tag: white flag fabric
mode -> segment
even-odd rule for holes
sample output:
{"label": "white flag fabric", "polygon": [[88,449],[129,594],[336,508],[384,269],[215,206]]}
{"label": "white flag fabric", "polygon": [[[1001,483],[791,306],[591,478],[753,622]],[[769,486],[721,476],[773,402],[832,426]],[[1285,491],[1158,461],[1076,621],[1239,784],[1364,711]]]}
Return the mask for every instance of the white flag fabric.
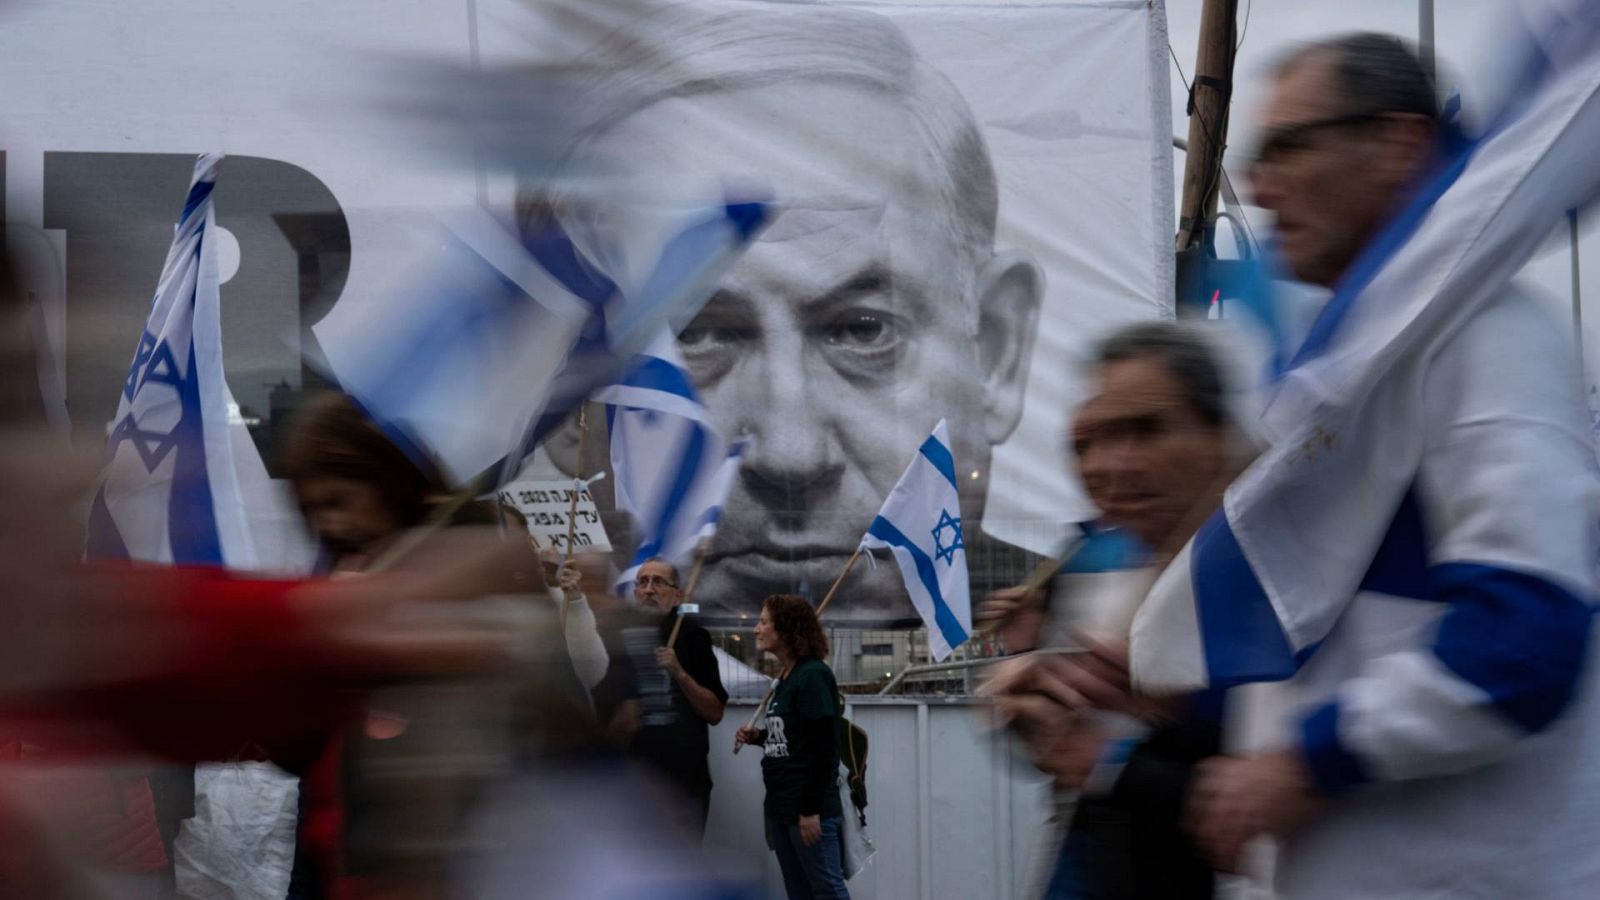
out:
{"label": "white flag fabric", "polygon": [[1227,491],[1223,509],[1204,526],[1157,582],[1135,621],[1131,644],[1133,676],[1142,688],[1162,692],[1287,678],[1328,633],[1355,594],[1421,462],[1420,430],[1396,425],[1424,421],[1420,400],[1426,360],[1486,305],[1498,298],[1564,211],[1600,196],[1600,167],[1594,164],[1593,147],[1600,142],[1600,4],[1588,2],[1580,11],[1550,3],[1533,9],[1526,39],[1506,38],[1517,85],[1482,138],[1445,147],[1441,169],[1352,266],[1278,381],[1259,425],[1270,446]]}
{"label": "white flag fabric", "polygon": [[862,541],[863,549],[891,549],[915,608],[927,626],[930,650],[940,662],[969,637],[972,627],[968,569],[955,467],[945,420],[941,419],[890,493]]}
{"label": "white flag fabric", "polygon": [[[104,480],[92,503],[86,550],[90,559],[123,559],[299,574],[309,569],[313,551],[281,486],[271,482],[224,379],[220,294],[212,194],[223,155],[200,156],[109,436]],[[197,769],[196,817],[187,820],[175,846],[175,876],[182,886],[203,882],[211,894],[286,891],[293,854],[294,779],[261,763],[203,765]],[[275,817],[277,833],[259,827],[259,816]],[[288,831],[281,830],[284,808],[289,811]]]}
{"label": "white flag fabric", "polygon": [[224,379],[217,252],[210,234],[216,227],[211,196],[223,155],[207,154],[199,158],[144,330],[140,337],[110,431],[104,480],[91,509],[87,550],[89,558],[257,568],[258,560],[245,497],[266,482],[266,474]]}
{"label": "white flag fabric", "polygon": [[535,262],[509,228],[487,213],[472,211],[449,220],[440,230],[438,256],[424,262],[415,287],[388,296],[341,301],[313,330],[324,359],[315,361],[425,472],[440,468],[451,481],[464,484],[503,457],[520,438],[520,431],[539,409],[567,352],[590,314],[587,304]]}
{"label": "white flag fabric", "polygon": [[[687,321],[707,298],[722,275],[768,219],[764,203],[731,203],[713,208],[623,210],[607,221],[606,232],[579,243],[554,223],[526,236],[482,210],[457,217],[442,240],[443,252],[417,290],[340,305],[313,329],[325,358],[317,362],[410,457],[460,485],[489,470],[495,487],[514,478],[537,443],[597,388],[615,381],[669,320]],[[640,223],[667,223],[646,229]]]}
{"label": "white flag fabric", "polygon": [[737,474],[745,443],[742,439],[730,443],[711,426],[707,412],[694,391],[673,336],[662,331],[623,380],[596,393],[594,399],[606,402],[617,506],[631,515],[639,533],[638,548],[617,583],[626,592],[642,563],[657,556],[680,566],[690,562],[698,542],[713,535]]}

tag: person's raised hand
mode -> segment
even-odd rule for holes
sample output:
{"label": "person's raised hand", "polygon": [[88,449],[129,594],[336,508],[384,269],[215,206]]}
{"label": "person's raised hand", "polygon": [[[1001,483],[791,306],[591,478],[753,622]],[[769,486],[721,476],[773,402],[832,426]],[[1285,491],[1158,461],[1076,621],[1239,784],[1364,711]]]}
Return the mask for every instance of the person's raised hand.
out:
{"label": "person's raised hand", "polygon": [[557,572],[557,583],[561,590],[570,596],[574,596],[582,592],[582,575],[575,560],[569,560],[561,564]]}
{"label": "person's raised hand", "polygon": [[1013,727],[1025,733],[1042,730],[1052,732],[1066,728],[1087,706],[1077,692],[1071,688],[1066,677],[1070,667],[1062,654],[1035,653],[1002,661],[988,668],[976,695],[991,702],[992,724],[998,727]]}

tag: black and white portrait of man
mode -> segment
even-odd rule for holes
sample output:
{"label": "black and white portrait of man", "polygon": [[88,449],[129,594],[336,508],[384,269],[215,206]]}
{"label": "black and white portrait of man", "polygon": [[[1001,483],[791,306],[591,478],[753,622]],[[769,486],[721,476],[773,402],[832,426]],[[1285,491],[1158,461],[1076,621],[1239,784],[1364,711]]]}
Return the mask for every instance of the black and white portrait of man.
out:
{"label": "black and white portrait of man", "polygon": [[[1164,4],[1097,0],[825,0],[411,0],[402,14],[377,0],[322,4],[314,17],[286,17],[258,4],[234,4],[226,21],[194,14],[198,0],[149,5],[125,28],[103,28],[104,3],[28,4],[30,34],[0,64],[15,80],[54,71],[0,102],[8,127],[28,139],[6,155],[7,210],[61,244],[63,285],[46,328],[58,343],[74,425],[97,431],[114,405],[149,297],[154,282],[195,150],[225,148],[232,156],[218,194],[220,223],[239,237],[239,274],[223,286],[227,375],[246,419],[269,450],[304,392],[321,385],[304,362],[307,331],[406,289],[436,248],[431,213],[481,204],[554,214],[571,233],[605,233],[637,223],[583,221],[606,207],[579,202],[590,188],[701,206],[727,199],[772,199],[779,214],[691,321],[677,322],[680,351],[713,422],[725,436],[751,440],[695,598],[711,618],[752,617],[769,592],[825,593],[932,426],[947,419],[962,496],[960,515],[975,592],[1029,570],[1012,545],[1047,553],[1068,524],[1094,515],[1070,471],[1064,436],[1096,338],[1127,321],[1169,314],[1172,295],[1172,123]],[[863,626],[917,621],[894,565],[858,563],[828,613],[829,623]],[[569,428],[544,445],[548,480],[595,473],[606,458],[604,416],[591,407],[587,443]],[[173,91],[168,62],[150,35],[179,38],[210,76],[193,91]],[[119,59],[118,79],[94,79],[94,67],[60,68],[60,58]],[[620,554],[629,547],[620,514],[606,519]]]}
{"label": "black and white portrait of man", "polygon": [[[920,56],[894,21],[875,12],[813,3],[726,2],[656,5],[612,30],[579,59],[596,83],[586,94],[598,112],[575,142],[569,158],[605,178],[608,189],[699,190],[708,183],[769,194],[781,212],[677,338],[697,389],[721,433],[750,441],[695,596],[707,615],[724,618],[754,613],[767,594],[798,591],[819,598],[839,574],[882,502],[937,421],[948,420],[962,495],[963,528],[969,548],[980,544],[992,449],[1013,434],[1021,417],[1046,279],[1029,254],[997,242],[999,188],[987,141],[968,103],[947,77]],[[878,625],[915,619],[895,565],[856,565],[828,614],[835,624]],[[582,204],[552,201],[544,184],[524,185],[521,208],[579,217]]]}

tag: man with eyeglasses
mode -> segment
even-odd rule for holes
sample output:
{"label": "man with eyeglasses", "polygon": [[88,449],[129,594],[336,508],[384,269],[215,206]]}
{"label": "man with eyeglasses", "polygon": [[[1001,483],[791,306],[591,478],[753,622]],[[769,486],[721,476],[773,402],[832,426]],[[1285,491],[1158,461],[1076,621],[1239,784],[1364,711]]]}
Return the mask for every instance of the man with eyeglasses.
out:
{"label": "man with eyeglasses", "polygon": [[[633,757],[682,794],[681,823],[695,840],[704,832],[712,786],[708,763],[709,728],[722,720],[728,695],[723,686],[709,633],[679,609],[684,599],[676,566],[656,557],[641,565],[633,585],[637,606],[609,636],[610,667],[595,691],[597,713],[611,735]],[[676,626],[677,636],[672,647],[666,646]]]}
{"label": "man with eyeglasses", "polygon": [[[1202,762],[1184,811],[1201,850],[1219,867],[1234,868],[1254,837],[1271,836],[1277,845],[1275,889],[1283,897],[1592,897],[1598,874],[1589,828],[1597,771],[1585,737],[1594,727],[1593,679],[1585,675],[1591,642],[1598,487],[1571,332],[1511,285],[1438,345],[1421,365],[1419,417],[1389,424],[1413,434],[1419,450],[1409,490],[1398,510],[1372,509],[1393,519],[1351,602],[1287,681],[1239,688],[1229,698],[1231,754]],[[1356,34],[1311,45],[1279,65],[1262,118],[1264,138],[1250,176],[1257,203],[1276,214],[1281,256],[1294,278],[1335,289],[1387,223],[1440,168],[1444,135],[1431,79],[1410,49],[1390,35]]]}
{"label": "man with eyeglasses", "polygon": [[1248,173],[1256,204],[1275,212],[1278,250],[1294,277],[1306,283],[1331,287],[1382,225],[1406,200],[1432,161],[1439,132],[1438,109],[1433,83],[1409,49],[1389,35],[1358,34],[1302,49],[1278,65],[1275,88],[1264,112],[1261,143]]}

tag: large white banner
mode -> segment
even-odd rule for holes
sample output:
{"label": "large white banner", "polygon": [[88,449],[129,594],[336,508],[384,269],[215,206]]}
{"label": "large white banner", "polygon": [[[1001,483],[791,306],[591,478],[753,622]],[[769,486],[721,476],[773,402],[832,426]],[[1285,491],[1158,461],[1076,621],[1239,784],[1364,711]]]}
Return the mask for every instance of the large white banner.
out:
{"label": "large white banner", "polygon": [[[822,595],[837,577],[879,505],[936,421],[948,419],[977,590],[1022,577],[1028,564],[998,543],[1049,553],[1065,535],[1064,524],[1094,516],[1071,472],[1064,438],[1093,340],[1121,322],[1162,315],[1171,305],[1172,160],[1163,10],[1145,2],[1030,5],[795,3],[730,0],[644,7],[636,16],[608,17],[606,6],[504,2],[487,4],[486,14],[513,26],[485,35],[483,50],[493,65],[542,58],[579,74],[582,96],[603,109],[564,146],[551,147],[555,181],[599,170],[614,184],[698,186],[706,182],[772,196],[782,212],[678,340],[696,388],[720,431],[751,440],[695,597],[707,615],[732,620],[753,615],[770,592]],[[916,622],[892,566],[853,569],[828,614],[833,623],[865,625]],[[596,218],[578,190],[526,181],[516,186],[524,206],[565,210],[571,228]]]}
{"label": "large white banner", "polygon": [[[1064,436],[1093,340],[1121,322],[1164,315],[1172,294],[1172,164],[1164,10],[1158,2],[820,4],[737,2],[658,4],[506,0],[341,1],[161,0],[135,4],[58,0],[0,10],[0,76],[26,88],[0,97],[8,219],[46,228],[63,250],[71,303],[52,297],[64,325],[69,410],[82,431],[102,428],[125,370],[126,334],[136,334],[170,229],[172,182],[186,176],[185,154],[217,149],[233,155],[228,184],[218,188],[219,225],[239,239],[238,266],[221,291],[230,385],[269,457],[311,376],[299,365],[301,335],[341,298],[382,292],[415,254],[415,211],[540,193],[539,179],[445,165],[421,152],[415,122],[374,113],[372,99],[407,87],[380,59],[407,58],[505,71],[585,62],[586,89],[619,96],[562,156],[660,185],[714,180],[731,191],[769,192],[784,211],[679,340],[697,387],[720,430],[752,440],[696,597],[708,616],[752,617],[766,593],[825,591],[936,420],[949,419],[975,592],[1025,574],[1029,561],[1009,546],[1047,552],[1069,523],[1093,515],[1073,478]],[[828,613],[837,624],[916,622],[892,566],[858,565]],[[603,435],[594,433],[589,453],[604,460]],[[610,489],[602,483],[595,498],[606,515]]]}

